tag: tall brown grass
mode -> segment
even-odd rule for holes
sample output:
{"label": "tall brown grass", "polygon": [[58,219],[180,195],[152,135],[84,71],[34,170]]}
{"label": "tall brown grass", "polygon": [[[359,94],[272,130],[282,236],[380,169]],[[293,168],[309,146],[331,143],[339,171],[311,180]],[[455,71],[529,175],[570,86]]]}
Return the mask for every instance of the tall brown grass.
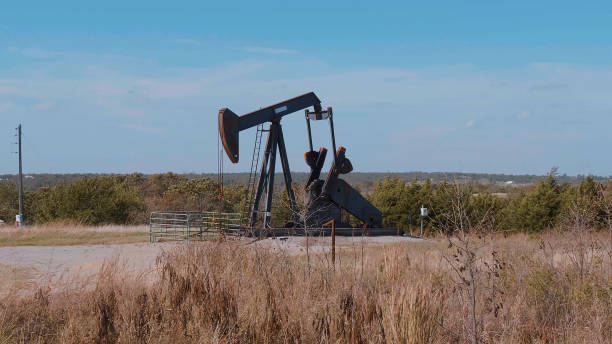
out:
{"label": "tall brown grass", "polygon": [[[0,300],[0,343],[348,343],[467,343],[465,307],[452,277],[453,273],[442,257],[449,252],[442,240],[423,249],[418,243],[371,247],[342,246],[339,250],[336,267],[332,266],[327,252],[312,254],[309,261],[305,256],[229,241],[222,241],[177,247],[158,256],[156,278],[126,274],[113,262],[106,264],[99,274],[95,288],[51,290],[42,286],[35,293],[25,296],[10,295]],[[601,244],[590,252],[588,270],[573,263],[573,239],[557,232],[533,239],[523,235],[495,238],[484,250],[494,251],[504,265],[498,277],[501,308],[494,310],[481,309],[479,341],[487,343],[610,343],[612,336],[612,258],[607,236],[592,233],[590,238]],[[479,293],[479,305],[485,305],[488,293]]]}

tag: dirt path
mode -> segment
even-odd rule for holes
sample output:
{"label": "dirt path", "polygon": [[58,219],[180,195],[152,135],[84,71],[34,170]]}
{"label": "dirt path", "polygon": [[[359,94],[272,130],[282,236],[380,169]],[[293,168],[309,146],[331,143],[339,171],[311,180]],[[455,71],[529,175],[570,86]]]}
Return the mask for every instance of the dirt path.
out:
{"label": "dirt path", "polygon": [[[412,242],[421,242],[422,240],[417,238],[393,236],[365,237],[357,237],[337,236],[336,241],[337,247],[342,247],[366,245],[370,246],[375,245],[385,245]],[[304,253],[307,243],[306,237],[281,237],[276,239],[270,238],[254,242],[253,245],[278,250],[282,250],[292,255]],[[309,237],[308,242],[309,247],[313,252],[323,252],[329,250],[331,246],[331,237]]]}
{"label": "dirt path", "polygon": [[78,281],[91,281],[99,271],[104,263],[116,259],[122,268],[129,272],[140,273],[146,273],[153,269],[156,257],[164,250],[176,245],[172,243],[155,244],[143,243],[138,244],[74,246],[30,246],[0,247],[0,291],[13,287],[20,288],[26,288],[31,285],[46,284],[53,286]]}
{"label": "dirt path", "polygon": [[[80,283],[91,284],[105,262],[111,261],[116,259],[122,270],[131,273],[147,274],[153,271],[157,256],[164,251],[182,243],[136,243],[132,244],[98,245],[46,246],[26,246],[0,247],[0,294],[12,288],[28,290],[31,286],[43,284],[56,287],[70,283]],[[267,239],[255,241],[247,238],[239,240],[245,245],[283,251],[290,255],[305,254],[306,238],[302,237],[285,238]],[[339,248],[354,245],[380,245],[404,242],[421,241],[418,239],[399,237],[337,237],[336,242]],[[331,240],[328,236],[324,238],[309,238],[308,245],[312,253],[329,251]]]}

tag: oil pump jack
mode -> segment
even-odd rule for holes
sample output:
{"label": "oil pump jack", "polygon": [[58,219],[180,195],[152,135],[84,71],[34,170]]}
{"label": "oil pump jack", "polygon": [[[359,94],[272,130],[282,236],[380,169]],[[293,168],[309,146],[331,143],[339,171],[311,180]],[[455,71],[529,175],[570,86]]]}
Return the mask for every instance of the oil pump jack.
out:
{"label": "oil pump jack", "polygon": [[[320,99],[311,92],[238,116],[228,108],[221,108],[218,115],[219,133],[225,151],[230,160],[236,164],[239,160],[239,132],[266,123],[270,123],[263,159],[259,176],[249,208],[249,228],[255,227],[260,202],[265,189],[265,200],[263,226],[269,229],[274,183],[275,169],[277,150],[280,157],[286,189],[293,216],[291,227],[301,227],[305,224],[311,228],[319,228],[332,219],[338,227],[349,226],[342,223],[342,209],[363,221],[368,228],[380,228],[382,224],[382,213],[368,201],[355,189],[338,176],[352,172],[353,167],[346,155],[346,150],[343,146],[336,149],[332,107],[323,110]],[[309,194],[307,210],[300,216],[292,187],[292,181],[281,123],[282,117],[304,109],[307,126],[309,149],[304,155],[307,164],[311,169],[305,187]],[[321,148],[317,151],[313,150],[311,127],[310,121],[329,120],[333,154],[333,162],[325,180],[319,179],[327,154],[327,148]]]}

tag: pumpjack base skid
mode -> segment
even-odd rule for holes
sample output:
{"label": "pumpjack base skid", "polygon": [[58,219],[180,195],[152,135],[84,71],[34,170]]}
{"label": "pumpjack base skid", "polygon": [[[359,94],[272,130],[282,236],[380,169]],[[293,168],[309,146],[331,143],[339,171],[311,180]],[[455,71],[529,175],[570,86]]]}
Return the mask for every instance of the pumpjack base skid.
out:
{"label": "pumpjack base skid", "polygon": [[[306,230],[298,228],[289,228],[247,229],[243,229],[243,233],[252,237],[274,237],[297,236],[332,236],[332,231],[329,227],[323,228],[310,228]],[[335,228],[335,236],[347,236],[351,237],[364,236],[405,236],[403,229],[393,228],[369,228],[365,229],[359,228]]]}

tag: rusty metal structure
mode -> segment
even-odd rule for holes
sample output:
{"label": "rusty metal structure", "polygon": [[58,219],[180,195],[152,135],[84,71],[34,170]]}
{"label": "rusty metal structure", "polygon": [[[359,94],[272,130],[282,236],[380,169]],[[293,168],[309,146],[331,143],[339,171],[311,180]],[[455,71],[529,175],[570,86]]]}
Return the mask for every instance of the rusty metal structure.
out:
{"label": "rusty metal structure", "polygon": [[[320,98],[311,92],[238,116],[228,108],[221,108],[218,114],[219,135],[225,152],[232,163],[239,162],[239,136],[240,132],[257,126],[257,131],[247,195],[248,203],[248,229],[256,228],[258,215],[263,213],[263,220],[259,227],[269,230],[271,216],[277,151],[282,165],[284,182],[293,216],[293,222],[287,224],[285,229],[280,230],[279,235],[288,228],[317,228],[322,229],[324,224],[333,221],[338,229],[336,233],[353,235],[357,232],[342,220],[342,211],[346,211],[363,222],[369,234],[377,233],[387,235],[401,233],[396,229],[382,229],[382,213],[340,176],[349,173],[353,170],[352,164],[346,156],[346,147],[336,147],[332,107],[322,109]],[[281,123],[283,117],[304,109],[308,138],[309,150],[304,155],[306,163],[311,169],[305,187],[308,192],[308,203],[306,211],[299,212],[292,186],[292,181]],[[311,121],[327,120],[329,123],[333,155],[331,167],[325,179],[321,179],[321,174],[327,154],[327,149],[322,147],[315,151],[312,144]],[[261,144],[261,135],[267,131],[267,139],[258,178],[255,177],[259,160],[259,148]],[[260,211],[260,203],[265,195],[264,211]],[[264,129],[264,124],[269,124],[269,129]]]}

